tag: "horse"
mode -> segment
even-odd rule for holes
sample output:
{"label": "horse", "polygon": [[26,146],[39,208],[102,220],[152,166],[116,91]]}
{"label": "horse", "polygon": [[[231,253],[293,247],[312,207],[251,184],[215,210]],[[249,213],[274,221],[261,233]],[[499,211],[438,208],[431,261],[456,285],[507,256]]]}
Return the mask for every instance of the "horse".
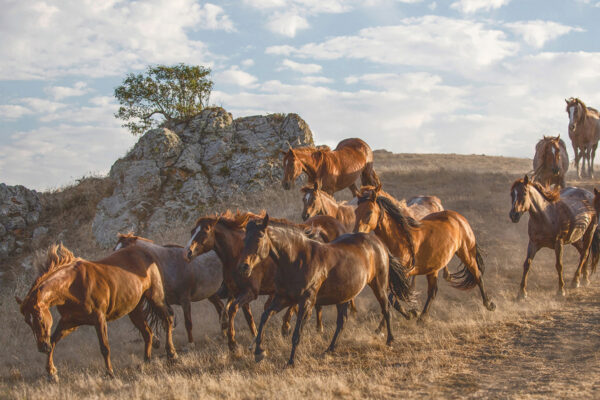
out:
{"label": "horse", "polygon": [[355,232],[375,232],[388,247],[393,255],[399,258],[402,264],[410,266],[409,276],[426,275],[428,283],[428,298],[417,322],[423,323],[438,289],[437,282],[439,270],[444,269],[455,254],[462,262],[462,269],[451,275],[450,284],[457,289],[466,290],[475,286],[479,287],[484,306],[491,312],[497,308],[487,295],[483,284],[484,261],[472,230],[466,218],[454,211],[448,210],[430,214],[419,221],[405,215],[386,197],[378,195],[382,187],[379,186],[372,190],[363,190],[356,211],[356,219]]}
{"label": "horse", "polygon": [[595,154],[600,138],[600,114],[596,109],[586,106],[584,102],[577,98],[565,99],[566,105],[566,111],[569,116],[568,134],[571,140],[575,156],[575,164],[577,172],[577,178],[580,179],[581,175],[579,167],[579,161],[583,157],[582,170],[584,170],[586,160],[588,165],[588,176],[593,179],[593,171]]}
{"label": "horse", "polygon": [[[145,343],[144,361],[150,361],[153,334],[146,318],[162,323],[166,331],[166,350],[169,360],[175,360],[177,356],[172,340],[173,315],[166,302],[161,275],[155,258],[136,247],[126,248],[97,261],[90,261],[75,257],[67,248],[61,244],[51,246],[48,250],[45,264],[40,268],[41,272],[23,300],[15,296],[26,322],[32,330],[37,343],[38,351],[48,355],[46,369],[50,380],[58,381],[57,370],[53,362],[53,353],[57,343],[82,325],[91,325],[95,327],[108,376],[114,377],[107,332],[107,322],[121,318],[127,314],[133,324],[141,333]],[[54,332],[50,336],[53,320],[50,310],[55,305],[61,317]]]}
{"label": "horse", "polygon": [[[303,210],[301,215],[303,220],[310,218],[317,215],[326,215],[334,217],[344,225],[348,232],[352,231],[355,225],[355,205],[344,202],[338,203],[333,196],[321,190],[319,185],[316,181],[312,186],[306,186],[301,189],[303,196]],[[436,212],[443,211],[444,209],[439,198],[435,196],[416,196],[411,198],[407,201],[398,201],[390,195],[382,190],[380,195],[389,197],[405,214],[418,220],[431,213]]]}
{"label": "horse", "polygon": [[[169,305],[176,304],[182,307],[188,340],[188,348],[194,348],[192,329],[191,303],[207,299],[211,301],[220,319],[224,309],[222,301],[217,293],[221,287],[223,280],[222,266],[221,262],[214,252],[210,252],[188,263],[185,258],[185,250],[182,246],[174,245],[168,245],[164,246],[156,244],[152,240],[128,233],[129,234],[118,234],[118,240],[114,248],[115,251],[130,246],[136,246],[152,254],[153,258],[159,261],[158,266],[162,274],[166,300]],[[222,323],[222,331],[228,327]]]}
{"label": "horse", "polygon": [[549,137],[545,136],[537,143],[533,163],[534,175],[531,177],[545,186],[556,185],[562,188],[565,187],[565,178],[569,163],[568,155],[565,144],[560,135],[556,137]]}
{"label": "horse", "polygon": [[289,190],[297,178],[304,172],[307,176],[309,185],[318,181],[322,185],[322,189],[331,195],[348,187],[355,197],[358,191],[355,182],[360,176],[362,184],[374,184],[375,174],[373,167],[373,156],[371,148],[363,140],[356,138],[349,138],[341,141],[333,151],[312,146],[306,146],[295,148],[290,147],[287,152],[282,151],[284,175],[282,185],[285,190]]}
{"label": "horse", "polygon": [[[234,320],[238,309],[241,306],[252,334],[255,338],[257,332],[256,327],[248,304],[260,295],[273,295],[275,288],[274,278],[276,269],[272,260],[266,260],[258,266],[250,277],[244,277],[238,274],[236,269],[243,246],[243,240],[245,232],[245,226],[250,219],[262,218],[261,215],[250,213],[232,213],[228,211],[220,215],[200,217],[191,232],[191,237],[186,248],[186,259],[190,260],[198,255],[214,250],[221,260],[223,267],[223,278],[229,292],[234,298],[232,302],[225,307],[229,317],[227,334],[229,349],[233,352],[236,348]],[[346,232],[343,227],[335,218],[320,216],[302,226],[303,230],[315,226],[319,227],[315,232],[320,235],[322,240],[330,240]],[[290,307],[284,318],[282,329],[282,335],[286,336],[290,330],[290,320],[293,311]],[[322,321],[320,313],[317,313],[317,330],[322,331]],[[290,223],[279,220],[279,223],[286,224]],[[271,302],[267,300],[266,307]]]}
{"label": "horse", "polygon": [[513,182],[510,193],[512,205],[509,216],[513,223],[518,223],[522,214],[528,212],[530,217],[528,224],[529,243],[527,249],[527,254],[523,267],[523,272],[518,299],[526,298],[527,277],[534,255],[542,248],[549,248],[555,251],[555,265],[558,275],[558,295],[565,296],[562,259],[563,249],[564,244],[571,244],[578,250],[580,257],[577,269],[572,282],[572,287],[579,287],[582,269],[585,284],[589,284],[587,260],[591,249],[592,261],[591,266],[592,274],[596,267],[600,253],[600,235],[596,233],[598,222],[597,214],[593,207],[594,197],[589,191],[574,187],[568,187],[559,191],[546,188],[526,176]]}
{"label": "horse", "polygon": [[244,240],[244,247],[240,260],[239,269],[246,276],[250,276],[256,266],[268,259],[273,259],[277,265],[275,297],[262,315],[255,343],[255,361],[259,362],[267,355],[262,346],[262,336],[265,325],[272,315],[291,305],[299,306],[292,342],[292,347],[288,365],[294,365],[296,349],[300,341],[301,329],[314,306],[337,305],[337,327],[327,351],[333,353],[338,338],[344,326],[350,300],[359,294],[366,285],[370,286],[380,305],[387,329],[387,345],[391,344],[393,340],[390,323],[389,305],[387,297],[388,281],[393,293],[398,299],[407,300],[411,298],[411,290],[406,273],[406,269],[389,253],[384,243],[374,235],[357,233],[343,235],[328,244],[311,239],[305,235],[304,231],[292,226],[274,226],[269,223],[269,218],[266,214],[262,221],[253,220],[248,223]]}

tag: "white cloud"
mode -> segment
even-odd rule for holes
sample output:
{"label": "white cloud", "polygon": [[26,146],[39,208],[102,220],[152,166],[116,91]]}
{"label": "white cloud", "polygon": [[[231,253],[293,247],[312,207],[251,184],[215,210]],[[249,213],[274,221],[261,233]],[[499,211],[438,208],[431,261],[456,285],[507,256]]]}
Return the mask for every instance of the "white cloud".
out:
{"label": "white cloud", "polygon": [[73,87],[56,86],[50,87],[45,88],[44,91],[50,95],[56,100],[60,100],[64,98],[77,96],[81,96],[90,91],[85,82],[79,82],[75,83]]}
{"label": "white cloud", "polygon": [[236,66],[229,67],[229,69],[215,73],[214,81],[218,84],[232,85],[231,84],[243,87],[256,87],[257,78],[254,76],[240,69]]}
{"label": "white cloud", "polygon": [[317,64],[301,63],[295,62],[286,58],[282,63],[283,68],[290,69],[294,71],[299,72],[303,74],[313,74],[321,72],[322,68],[321,66]]}
{"label": "white cloud", "polygon": [[443,70],[451,70],[466,74],[476,69],[489,66],[516,53],[519,47],[517,43],[509,41],[503,31],[486,27],[483,23],[467,20],[455,19],[437,16],[424,16],[426,17],[402,19],[400,25],[361,29],[357,35],[335,37],[320,43],[310,43],[297,48],[288,45],[268,47],[267,54],[293,55],[299,57],[331,60],[345,58],[362,59],[381,64],[402,65],[437,68]]}
{"label": "white cloud", "polygon": [[266,25],[267,29],[278,34],[290,37],[295,37],[298,30],[306,29],[310,26],[307,19],[293,12],[287,12],[279,13],[279,12],[272,15]]}
{"label": "white cloud", "polygon": [[[309,14],[330,13],[341,13],[351,10],[355,4],[360,4],[360,1],[355,0],[351,1],[345,0],[244,0],[244,3],[258,9],[265,10],[283,8],[291,9],[293,8]],[[405,1],[411,2],[415,0],[406,0]]]}
{"label": "white cloud", "polygon": [[450,7],[458,10],[462,13],[467,14],[471,14],[480,11],[489,11],[493,9],[497,9],[508,4],[511,0],[459,0],[452,3]]}
{"label": "white cloud", "polygon": [[15,120],[20,118],[26,115],[34,113],[29,109],[21,105],[9,104],[4,105],[0,105],[0,120]]}
{"label": "white cloud", "polygon": [[0,13],[0,79],[42,79],[67,75],[99,77],[121,74],[125,71],[143,68],[146,64],[188,62],[196,64],[206,64],[210,54],[203,43],[188,36],[188,32],[204,28],[231,30],[233,26],[217,6],[210,4],[201,6],[194,0],[152,0],[141,2],[78,0],[50,1],[32,0],[25,2],[5,2]]}
{"label": "white cloud", "polygon": [[546,42],[571,32],[572,31],[582,32],[582,28],[568,26],[552,21],[533,20],[531,21],[522,21],[504,24],[510,29],[522,37],[526,43],[534,47],[539,48],[543,47]]}
{"label": "white cloud", "polygon": [[241,65],[245,67],[249,67],[254,66],[255,62],[253,59],[246,59],[241,62]]}
{"label": "white cloud", "polygon": [[29,109],[38,114],[43,114],[52,113],[66,106],[64,103],[56,102],[50,100],[39,98],[22,98],[17,101],[27,105]]}
{"label": "white cloud", "polygon": [[236,31],[235,30],[233,23],[228,16],[221,7],[210,3],[206,3],[203,8],[201,12],[201,19],[199,23],[200,27],[207,29],[216,30],[224,30],[228,32]]}

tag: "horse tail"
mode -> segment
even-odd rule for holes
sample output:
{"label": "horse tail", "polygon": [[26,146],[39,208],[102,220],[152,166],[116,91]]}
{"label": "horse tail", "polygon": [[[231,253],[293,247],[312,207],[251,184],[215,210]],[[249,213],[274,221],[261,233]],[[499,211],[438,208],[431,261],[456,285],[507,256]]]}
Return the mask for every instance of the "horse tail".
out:
{"label": "horse tail", "polygon": [[[167,327],[165,318],[163,317],[162,310],[158,307],[150,300],[148,298],[144,298],[144,303],[143,310],[146,320],[153,331],[154,335],[157,335],[161,327],[165,331]],[[167,305],[167,308],[170,315],[173,316],[174,314],[173,310],[170,305]],[[176,326],[176,320],[173,325]]]}
{"label": "horse tail", "polygon": [[[467,290],[472,288],[478,284],[478,280],[473,274],[470,270],[468,266],[463,263],[461,265],[461,269],[455,273],[451,273],[451,279],[450,284],[455,288],[462,290]],[[476,252],[475,257],[477,267],[481,275],[483,275],[485,270],[485,266],[482,254],[481,248],[476,243],[475,252]]]}
{"label": "horse tail", "polygon": [[410,269],[401,264],[400,260],[388,252],[389,266],[389,286],[392,292],[397,299],[407,302],[412,302],[414,296],[413,289],[408,273]]}
{"label": "horse tail", "polygon": [[221,299],[227,299],[229,296],[229,291],[227,287],[224,282],[223,282],[220,287],[215,294]]}
{"label": "horse tail", "polygon": [[361,186],[377,186],[380,182],[377,174],[374,169],[372,161],[366,163],[365,167],[361,173]]}
{"label": "horse tail", "polygon": [[590,275],[596,271],[597,266],[600,259],[600,225],[598,228],[597,226],[593,235],[591,246],[591,262],[590,266],[591,268]]}

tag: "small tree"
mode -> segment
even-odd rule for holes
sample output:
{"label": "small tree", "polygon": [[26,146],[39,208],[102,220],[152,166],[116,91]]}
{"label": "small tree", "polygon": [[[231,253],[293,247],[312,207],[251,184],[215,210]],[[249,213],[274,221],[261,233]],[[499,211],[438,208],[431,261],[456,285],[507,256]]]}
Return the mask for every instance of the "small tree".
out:
{"label": "small tree", "polygon": [[[135,135],[142,134],[147,130],[158,126],[165,121],[170,122],[187,121],[196,115],[207,105],[213,84],[209,77],[211,70],[202,66],[191,66],[182,64],[172,66],[158,65],[148,67],[145,74],[129,74],[120,86],[115,89],[114,94],[121,106],[114,117],[126,121],[122,126],[127,128]],[[161,115],[165,120],[156,117]]]}

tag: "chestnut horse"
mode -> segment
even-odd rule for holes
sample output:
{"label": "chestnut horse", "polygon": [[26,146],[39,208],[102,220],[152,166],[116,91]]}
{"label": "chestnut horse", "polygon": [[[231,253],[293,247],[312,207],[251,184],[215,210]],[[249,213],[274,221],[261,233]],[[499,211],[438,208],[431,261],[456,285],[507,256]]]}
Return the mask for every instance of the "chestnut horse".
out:
{"label": "chestnut horse", "polygon": [[[301,189],[303,193],[303,204],[302,219],[305,220],[316,215],[328,215],[333,217],[340,221],[349,232],[353,231],[355,224],[355,215],[354,211],[356,206],[344,202],[338,203],[334,197],[321,190],[316,181],[312,187],[306,186]],[[436,212],[443,211],[444,209],[439,198],[435,196],[417,196],[413,197],[407,202],[403,200],[398,201],[390,195],[381,190],[380,194],[389,198],[402,210],[403,214],[410,216],[418,220],[431,213]]]}
{"label": "chestnut horse", "polygon": [[560,135],[556,137],[550,137],[544,136],[537,144],[533,164],[534,174],[532,178],[540,183],[544,186],[556,185],[560,187],[565,187],[565,178],[569,163],[568,155],[565,144]]}
{"label": "chestnut horse", "polygon": [[[24,300],[15,297],[26,322],[33,331],[39,351],[47,354],[47,371],[50,379],[57,380],[57,370],[53,362],[54,347],[60,340],[76,330],[80,325],[91,325],[95,327],[108,375],[114,377],[107,332],[107,322],[118,319],[127,315],[142,335],[145,343],[144,361],[150,360],[153,334],[147,322],[147,317],[161,322],[166,330],[166,349],[169,359],[176,359],[177,355],[172,340],[173,315],[165,300],[161,275],[155,258],[135,247],[127,248],[112,254],[98,261],[88,261],[77,257],[61,244],[50,246],[45,264],[41,269],[41,275],[35,280]],[[55,305],[61,317],[54,332],[50,336],[53,320],[50,310]]]}
{"label": "chestnut horse", "polygon": [[268,259],[273,259],[277,265],[275,296],[267,309],[263,312],[256,341],[255,358],[257,362],[263,359],[266,353],[262,346],[262,336],[265,325],[271,316],[286,307],[299,305],[298,314],[292,340],[292,348],[288,365],[293,365],[296,349],[300,341],[301,330],[313,307],[336,304],[337,308],[337,327],[327,351],[333,352],[338,338],[344,326],[350,301],[361,292],[367,284],[371,287],[380,305],[387,328],[387,345],[393,341],[390,323],[389,305],[387,300],[388,282],[394,294],[401,300],[409,300],[411,290],[404,267],[390,255],[385,245],[374,235],[360,233],[343,235],[329,243],[323,243],[309,238],[304,231],[293,226],[271,226],[267,214],[262,221],[253,220],[248,223],[239,268],[244,275],[250,276],[256,266]]}
{"label": "chestnut horse", "polygon": [[591,247],[592,257],[591,269],[593,273],[596,267],[600,253],[600,237],[595,233],[598,223],[597,215],[593,207],[594,196],[588,190],[572,187],[568,187],[561,190],[550,190],[531,180],[526,176],[513,182],[510,193],[512,204],[509,216],[513,223],[518,223],[522,214],[528,212],[530,217],[528,224],[529,241],[518,298],[522,299],[526,298],[527,277],[534,255],[542,248],[549,248],[554,250],[556,260],[555,264],[558,275],[558,295],[565,296],[562,261],[563,245],[571,244],[579,251],[580,259],[572,283],[573,287],[578,287],[582,270],[585,285],[589,283],[587,261]]}
{"label": "chestnut horse", "polygon": [[577,98],[565,99],[566,104],[566,111],[569,116],[568,134],[571,139],[575,157],[575,163],[577,174],[577,179],[581,178],[579,162],[583,157],[582,172],[585,168],[585,163],[587,160],[588,168],[588,176],[593,178],[593,171],[595,154],[600,138],[600,114],[596,109],[586,106],[584,102]]}
{"label": "chestnut horse", "polygon": [[355,182],[360,176],[363,185],[375,183],[375,175],[373,167],[373,156],[371,148],[363,140],[356,138],[342,140],[333,151],[327,149],[310,146],[295,148],[290,147],[288,151],[284,152],[283,163],[284,174],[282,185],[285,190],[289,190],[297,178],[304,172],[308,178],[308,184],[311,185],[315,182],[319,182],[324,191],[332,195],[338,191],[349,188],[355,197],[358,191]]}
{"label": "chestnut horse", "polygon": [[[256,336],[256,327],[248,304],[260,295],[272,295],[275,290],[274,280],[276,268],[274,262],[269,259],[258,265],[250,277],[240,276],[237,272],[237,266],[242,249],[246,223],[251,219],[263,218],[262,216],[251,213],[241,213],[233,214],[228,211],[224,214],[213,216],[201,217],[192,231],[190,240],[186,249],[186,258],[190,260],[198,255],[214,250],[222,261],[224,282],[234,299],[226,308],[229,319],[229,323],[227,332],[229,348],[233,351],[237,346],[235,335],[234,321],[237,310],[241,306],[243,310],[252,335]],[[341,234],[345,233],[343,226],[332,217],[320,216],[302,226],[303,230],[314,225],[318,227],[317,233],[325,240],[331,240]],[[283,319],[282,334],[287,335],[290,329],[289,322],[293,311],[291,308]],[[317,329],[322,330],[321,314],[317,313]],[[286,221],[277,220],[282,224],[290,224]]]}
{"label": "chestnut horse", "polygon": [[495,304],[487,297],[483,281],[484,263],[473,232],[467,220],[456,212],[447,210],[427,215],[419,221],[405,215],[386,197],[379,195],[380,187],[370,190],[363,190],[356,211],[356,222],[355,231],[360,232],[374,231],[388,247],[393,255],[399,258],[402,264],[410,266],[409,276],[426,275],[428,283],[428,297],[419,319],[420,324],[424,321],[432,301],[437,293],[438,270],[444,269],[455,254],[463,262],[463,268],[456,273],[451,274],[450,284],[456,288],[464,290],[479,286],[484,306],[490,311],[495,310]]}
{"label": "chestnut horse", "polygon": [[[145,251],[150,252],[155,259],[159,261],[158,266],[162,273],[166,300],[168,304],[176,304],[182,307],[188,340],[188,347],[194,348],[194,341],[192,333],[192,326],[191,303],[207,299],[213,304],[220,319],[224,309],[218,293],[223,281],[222,263],[214,252],[210,252],[188,263],[185,258],[185,251],[182,246],[172,245],[161,246],[149,239],[129,234],[118,234],[118,240],[114,250],[132,246],[136,246]],[[227,326],[223,324],[221,329],[225,330]]]}

